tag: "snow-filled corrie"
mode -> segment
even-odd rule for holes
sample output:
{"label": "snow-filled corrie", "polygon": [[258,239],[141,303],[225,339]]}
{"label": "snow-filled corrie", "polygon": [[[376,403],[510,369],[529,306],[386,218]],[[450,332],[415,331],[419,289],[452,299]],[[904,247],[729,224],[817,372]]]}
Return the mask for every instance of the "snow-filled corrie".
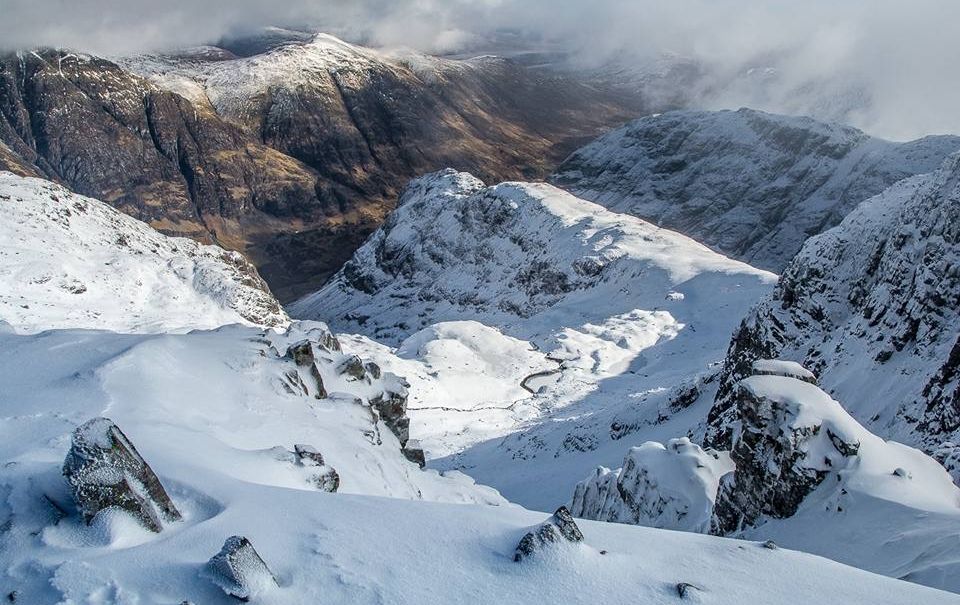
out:
{"label": "snow-filled corrie", "polygon": [[281,327],[290,321],[253,266],[238,253],[180,238],[167,237],[97,200],[77,195],[48,181],[0,172],[0,318],[24,333],[57,328],[92,328],[128,332],[183,332],[192,329],[208,329],[231,323]]}
{"label": "snow-filled corrie", "polygon": [[[710,390],[711,363],[722,359],[724,343],[741,315],[772,286],[776,276],[726,258],[685,237],[627,215],[616,214],[545,184],[509,183],[488,187],[469,174],[447,170],[412,181],[392,215],[325,288],[291,306],[293,316],[325,318],[338,331],[365,335],[344,339],[344,345],[407,377],[413,386],[410,405],[414,435],[442,468],[465,467],[525,505],[551,511],[567,500],[576,482],[598,464],[612,466],[623,458],[622,438],[650,427],[652,439],[666,439],[694,428],[706,409],[681,413],[677,424],[660,426],[665,417],[674,418],[695,391]],[[502,441],[519,427],[525,430]]]}
{"label": "snow-filled corrie", "polygon": [[808,238],[836,225],[860,203],[902,179],[934,170],[948,155],[960,149],[960,136],[931,136],[902,144],[875,138],[849,126],[822,122],[811,118],[779,115],[743,108],[737,111],[674,111],[642,118],[603,136],[572,154],[550,178],[551,182],[614,211],[629,213],[692,237],[724,253],[768,270],[781,271]]}

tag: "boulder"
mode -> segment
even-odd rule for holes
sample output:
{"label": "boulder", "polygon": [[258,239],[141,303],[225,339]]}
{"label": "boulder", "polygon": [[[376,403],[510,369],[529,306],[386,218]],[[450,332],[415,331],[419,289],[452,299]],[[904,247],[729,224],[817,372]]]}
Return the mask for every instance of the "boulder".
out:
{"label": "boulder", "polygon": [[731,457],[737,470],[722,480],[714,508],[711,531],[718,534],[729,534],[757,524],[763,518],[783,519],[794,515],[805,497],[822,483],[830,471],[845,468],[858,453],[864,432],[839,404],[813,384],[793,378],[767,375],[747,378],[736,385],[732,394],[740,426],[733,438]]}
{"label": "boulder", "polygon": [[347,380],[363,380],[366,376],[366,369],[362,360],[357,355],[349,355],[337,366],[337,373],[347,377]]}
{"label": "boulder", "polygon": [[390,430],[397,436],[402,448],[406,446],[409,439],[409,429],[410,421],[406,414],[407,410],[408,396],[405,388],[396,390],[386,389],[369,401],[371,407],[377,411],[379,416]]}
{"label": "boulder", "polygon": [[564,542],[579,543],[584,539],[569,510],[562,505],[547,521],[523,536],[515,550],[514,561],[519,562],[552,545],[559,544]]}
{"label": "boulder", "polygon": [[231,536],[225,542],[220,552],[211,558],[204,569],[202,575],[221,588],[229,595],[245,601],[264,592],[277,584],[276,578],[248,539],[241,536]]}
{"label": "boulder", "polygon": [[164,521],[170,522],[182,519],[181,515],[167,494],[156,475],[121,430],[108,418],[94,418],[77,428],[73,434],[71,448],[64,462],[63,471],[84,519],[88,523],[102,510],[116,508],[129,512],[148,529],[155,532],[161,531]]}
{"label": "boulder", "polygon": [[402,452],[407,459],[417,464],[422,468],[425,467],[425,454],[420,444],[419,440],[409,439],[402,449]]}

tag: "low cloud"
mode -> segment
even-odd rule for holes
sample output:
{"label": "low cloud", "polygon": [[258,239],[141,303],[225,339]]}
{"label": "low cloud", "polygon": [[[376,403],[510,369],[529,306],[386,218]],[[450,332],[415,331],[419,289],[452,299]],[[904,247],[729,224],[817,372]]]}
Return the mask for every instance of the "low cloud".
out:
{"label": "low cloud", "polygon": [[614,61],[622,65],[649,66],[665,53],[691,60],[709,75],[691,89],[695,104],[708,108],[747,106],[791,113],[805,113],[847,121],[872,133],[902,140],[928,133],[960,132],[960,85],[953,72],[960,59],[960,38],[955,33],[960,4],[949,0],[674,0],[292,0],[280,2],[270,0],[0,0],[0,45],[9,48],[61,46],[103,54],[126,54],[195,45],[268,25],[323,29],[370,45],[408,47],[430,52],[494,50],[506,40],[520,39],[569,52],[580,66],[593,67]]}

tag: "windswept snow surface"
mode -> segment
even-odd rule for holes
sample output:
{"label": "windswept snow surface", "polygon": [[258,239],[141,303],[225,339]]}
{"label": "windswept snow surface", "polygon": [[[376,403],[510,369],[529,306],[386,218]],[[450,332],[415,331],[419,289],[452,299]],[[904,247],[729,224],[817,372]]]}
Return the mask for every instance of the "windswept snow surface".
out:
{"label": "windswept snow surface", "polygon": [[[6,461],[0,472],[0,579],[19,603],[234,603],[203,572],[206,562],[232,534],[247,536],[278,580],[278,586],[265,585],[252,602],[283,605],[317,601],[352,603],[628,603],[676,603],[678,583],[690,583],[694,601],[733,605],[751,599],[774,605],[813,602],[924,604],[958,603],[956,596],[878,576],[805,554],[765,549],[757,543],[583,521],[584,544],[559,547],[518,565],[511,560],[518,539],[546,516],[506,504],[491,490],[479,487],[455,472],[446,478],[404,460],[395,437],[381,425],[375,440],[368,409],[344,395],[318,399],[288,393],[280,385],[286,362],[274,354],[289,343],[324,327],[297,323],[286,335],[237,326],[183,335],[127,335],[90,331],[52,331],[34,336],[0,332],[0,404],[0,458]],[[152,535],[123,513],[100,514],[89,526],[83,524],[60,473],[74,427],[99,414],[113,418],[156,472],[185,518]],[[341,493],[318,492],[283,454],[296,443],[313,444],[342,475]],[[335,360],[321,367],[329,391],[367,397],[374,386],[329,374]]]}
{"label": "windswept snow surface", "polygon": [[[664,440],[690,431],[706,416],[707,396],[697,409],[682,409],[686,390],[710,390],[711,364],[723,358],[730,332],[750,306],[771,289],[776,276],[722,256],[688,238],[627,215],[616,214],[545,184],[509,183],[488,187],[469,174],[447,170],[413,181],[388,219],[326,287],[291,306],[294,317],[324,318],[339,332],[363,334],[365,338],[343,339],[345,345],[408,377],[412,385],[411,412],[413,431],[440,468],[465,468],[516,502],[547,511],[568,500],[576,483],[599,464],[614,466],[623,459],[624,437]],[[391,361],[392,346],[403,361]]]}
{"label": "windswept snow surface", "polygon": [[0,172],[0,318],[22,333],[59,328],[94,328],[125,332],[183,332],[193,329],[208,329],[231,323],[280,327],[290,322],[254,268],[238,253],[196,243],[189,239],[168,237],[94,199],[83,197],[42,179],[20,177],[7,172]]}

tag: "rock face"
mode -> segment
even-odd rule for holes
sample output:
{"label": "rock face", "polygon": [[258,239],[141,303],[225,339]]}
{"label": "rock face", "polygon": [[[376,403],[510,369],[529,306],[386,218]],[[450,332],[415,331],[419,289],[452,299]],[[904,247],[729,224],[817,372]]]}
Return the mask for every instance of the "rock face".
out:
{"label": "rock face", "polygon": [[755,525],[763,518],[785,519],[794,515],[806,496],[819,486],[830,471],[843,468],[859,453],[861,436],[840,405],[812,384],[794,378],[775,376],[753,376],[738,383],[733,394],[740,426],[735,438],[730,456],[737,470],[721,483],[713,513],[713,532],[721,534],[732,533]]}
{"label": "rock face", "polygon": [[169,234],[185,235],[246,253],[256,263],[281,298],[289,298],[320,285],[343,262],[383,218],[398,187],[417,174],[449,166],[486,170],[498,178],[543,175],[579,142],[632,115],[636,110],[587,86],[532,73],[508,61],[447,61],[418,56],[392,57],[321,36],[310,40],[292,40],[254,56],[239,58],[220,48],[196,53],[109,60],[56,50],[4,54],[0,59],[0,168],[56,180],[83,194],[97,197]]}
{"label": "rock face", "polygon": [[240,254],[186,239],[166,236],[102,202],[72,193],[63,187],[41,179],[19,177],[9,173],[0,173],[0,278],[6,286],[0,292],[0,316],[21,331],[40,331],[58,328],[89,328],[131,332],[178,332],[193,329],[210,329],[234,322],[273,327],[285,327],[290,321],[255,268]]}
{"label": "rock face", "polygon": [[709,532],[715,498],[721,478],[734,469],[727,453],[706,451],[686,438],[670,440],[666,445],[650,442],[630,449],[624,459],[623,467],[614,471],[600,467],[589,477],[577,485],[570,510],[575,517],[705,533]]}
{"label": "rock face", "polygon": [[928,452],[960,436],[960,278],[960,156],[952,156],[937,172],[903,181],[857,208],[837,227],[810,240],[783,273],[776,289],[746,317],[732,339],[725,361],[716,402],[711,412],[707,444],[725,448],[730,442],[731,393],[735,384],[750,373],[755,360],[778,358],[800,362],[815,372],[823,389],[845,402],[851,414],[876,434],[920,447]]}
{"label": "rock face", "polygon": [[277,585],[276,578],[248,539],[241,536],[231,536],[225,542],[220,552],[210,559],[203,571],[203,575],[209,579],[231,596],[246,601]]}
{"label": "rock face", "polygon": [[934,170],[949,154],[960,149],[960,137],[928,137],[907,143],[895,143],[873,138],[856,129],[803,118],[774,115],[748,109],[715,112],[679,111],[643,118],[605,136],[572,154],[550,178],[552,183],[613,210],[628,213],[682,233],[753,266],[780,272],[808,238],[835,226],[860,203],[904,178]]}
{"label": "rock face", "polygon": [[560,507],[548,520],[538,527],[524,535],[517,546],[514,557],[514,562],[519,562],[547,548],[564,542],[579,543],[583,541],[583,536],[569,511],[566,507]]}
{"label": "rock face", "polygon": [[120,429],[107,418],[95,418],[77,428],[73,434],[71,448],[64,462],[63,473],[71,487],[77,504],[84,518],[88,523],[100,512],[106,509],[115,508],[129,512],[149,530],[159,533],[163,528],[163,522],[179,521],[181,515],[165,491],[158,478]]}

